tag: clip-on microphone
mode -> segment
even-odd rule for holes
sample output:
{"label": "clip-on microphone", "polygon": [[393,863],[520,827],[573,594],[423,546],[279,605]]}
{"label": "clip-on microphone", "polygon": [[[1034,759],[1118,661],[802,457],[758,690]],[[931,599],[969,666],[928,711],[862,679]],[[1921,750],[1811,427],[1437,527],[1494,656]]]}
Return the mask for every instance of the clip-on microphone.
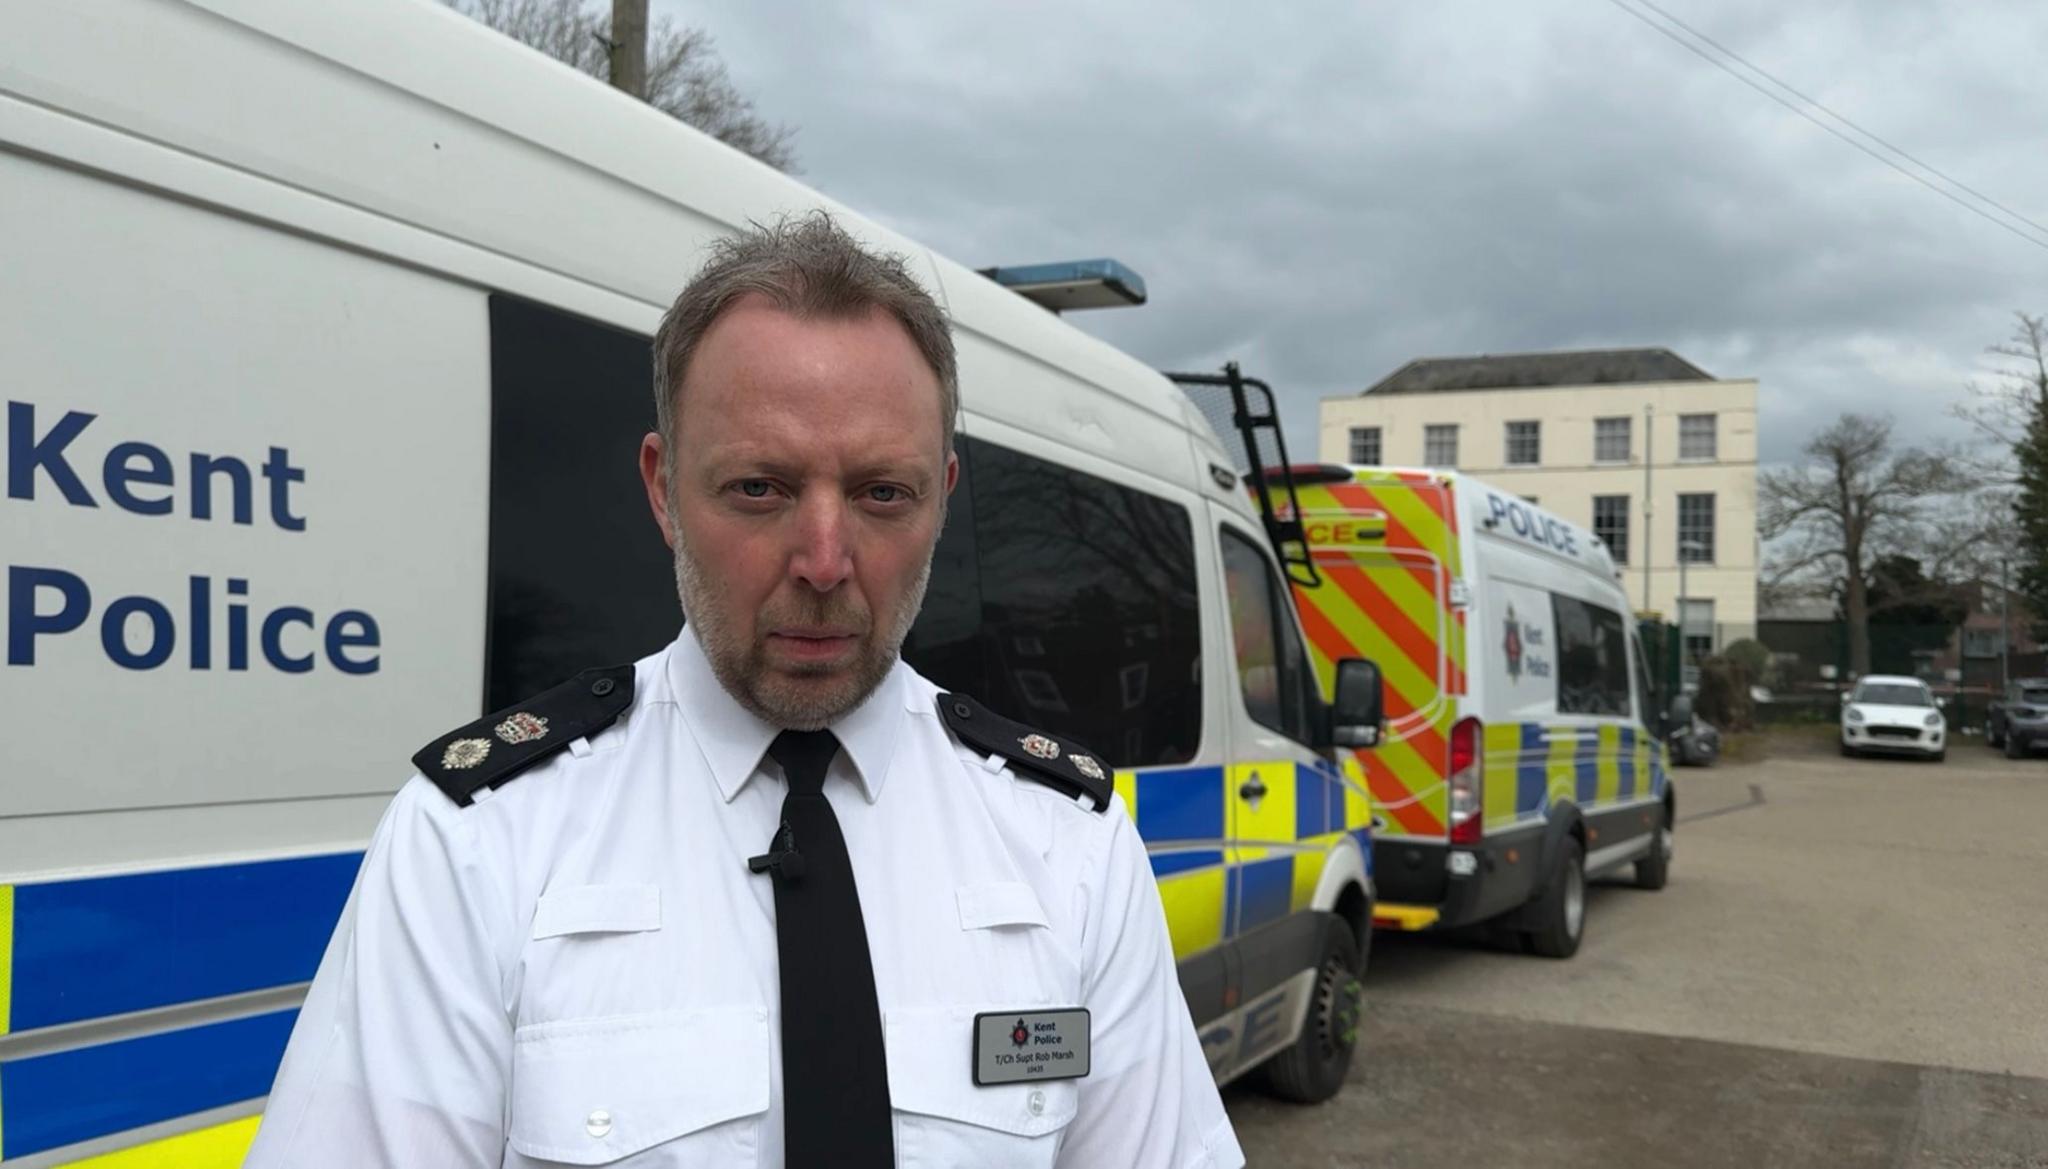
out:
{"label": "clip-on microphone", "polygon": [[804,858],[797,850],[792,827],[785,820],[771,841],[769,853],[748,858],[749,870],[756,873],[772,870],[777,880],[785,882],[793,882],[802,878],[805,868]]}

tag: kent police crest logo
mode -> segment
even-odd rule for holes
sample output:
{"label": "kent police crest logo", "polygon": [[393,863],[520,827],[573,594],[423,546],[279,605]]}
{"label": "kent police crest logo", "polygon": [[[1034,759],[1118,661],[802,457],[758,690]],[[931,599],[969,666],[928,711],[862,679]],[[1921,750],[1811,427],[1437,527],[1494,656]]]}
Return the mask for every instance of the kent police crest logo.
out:
{"label": "kent police crest logo", "polygon": [[1504,647],[1508,675],[1512,681],[1518,682],[1522,672],[1523,647],[1519,623],[1511,604],[1506,610]]}
{"label": "kent police crest logo", "polygon": [[1020,1016],[1010,1034],[1010,1038],[1014,1046],[1021,1048],[1027,1044],[1030,1036],[1024,1020]]}

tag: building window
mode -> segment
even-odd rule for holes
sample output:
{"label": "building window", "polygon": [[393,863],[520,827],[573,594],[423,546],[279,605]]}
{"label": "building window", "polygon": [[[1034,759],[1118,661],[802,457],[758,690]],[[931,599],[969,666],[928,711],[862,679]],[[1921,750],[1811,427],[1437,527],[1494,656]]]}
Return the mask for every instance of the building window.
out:
{"label": "building window", "polygon": [[1962,634],[1962,656],[1966,658],[1974,658],[1978,659],[1998,657],[2004,650],[2003,637],[2000,631],[1991,629],[1965,629]]}
{"label": "building window", "polygon": [[1525,466],[1538,464],[1540,460],[1540,421],[1510,421],[1505,426],[1505,464],[1512,466]]}
{"label": "building window", "polygon": [[1678,495],[1678,521],[1679,559],[1688,563],[1712,563],[1714,559],[1715,519],[1715,495],[1711,493],[1685,494]]}
{"label": "building window", "polygon": [[1679,416],[1679,458],[1683,460],[1712,460],[1717,458],[1717,416],[1713,414],[1688,414]]}
{"label": "building window", "polygon": [[1424,427],[1424,466],[1438,468],[1455,468],[1458,461],[1458,426],[1454,424],[1431,424]]}
{"label": "building window", "polygon": [[1631,417],[1621,416],[1595,419],[1595,461],[1605,463],[1625,463],[1631,459]]}
{"label": "building window", "polygon": [[1628,560],[1629,530],[1629,496],[1625,495],[1594,496],[1593,503],[1593,526],[1595,534],[1608,548],[1616,564],[1626,564]]}
{"label": "building window", "polygon": [[1696,663],[1713,654],[1715,647],[1714,601],[1710,598],[1704,599],[1683,598],[1680,619],[1683,640],[1683,658],[1689,664]]}
{"label": "building window", "polygon": [[1377,465],[1382,462],[1381,427],[1354,427],[1349,430],[1350,454],[1350,462],[1354,464]]}

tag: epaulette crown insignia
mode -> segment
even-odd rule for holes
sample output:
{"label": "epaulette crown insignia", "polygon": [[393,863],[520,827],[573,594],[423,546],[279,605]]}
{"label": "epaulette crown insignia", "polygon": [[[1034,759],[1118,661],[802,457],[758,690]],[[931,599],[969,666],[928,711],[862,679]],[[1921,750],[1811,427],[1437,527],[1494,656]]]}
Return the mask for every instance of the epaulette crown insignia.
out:
{"label": "epaulette crown insignia", "polygon": [[591,737],[609,726],[632,704],[635,670],[629,665],[586,671],[534,697],[438,737],[413,756],[413,765],[459,806],[470,806],[479,790],[498,787],[578,739]]}
{"label": "epaulette crown insignia", "polygon": [[1106,812],[1115,791],[1109,768],[1094,753],[1076,744],[1037,731],[996,714],[964,695],[941,693],[936,701],[939,713],[954,735],[973,748],[1003,757],[1018,775],[1049,786],[1072,797],[1088,796],[1095,812]]}

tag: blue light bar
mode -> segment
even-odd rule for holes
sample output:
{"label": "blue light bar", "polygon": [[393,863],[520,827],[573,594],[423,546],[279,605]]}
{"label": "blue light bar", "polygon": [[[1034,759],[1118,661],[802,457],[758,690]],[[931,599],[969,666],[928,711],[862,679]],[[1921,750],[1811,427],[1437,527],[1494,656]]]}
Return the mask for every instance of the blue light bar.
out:
{"label": "blue light bar", "polygon": [[1054,312],[1078,309],[1113,307],[1145,304],[1147,296],[1144,281],[1137,273],[1113,258],[982,269],[981,274]]}

